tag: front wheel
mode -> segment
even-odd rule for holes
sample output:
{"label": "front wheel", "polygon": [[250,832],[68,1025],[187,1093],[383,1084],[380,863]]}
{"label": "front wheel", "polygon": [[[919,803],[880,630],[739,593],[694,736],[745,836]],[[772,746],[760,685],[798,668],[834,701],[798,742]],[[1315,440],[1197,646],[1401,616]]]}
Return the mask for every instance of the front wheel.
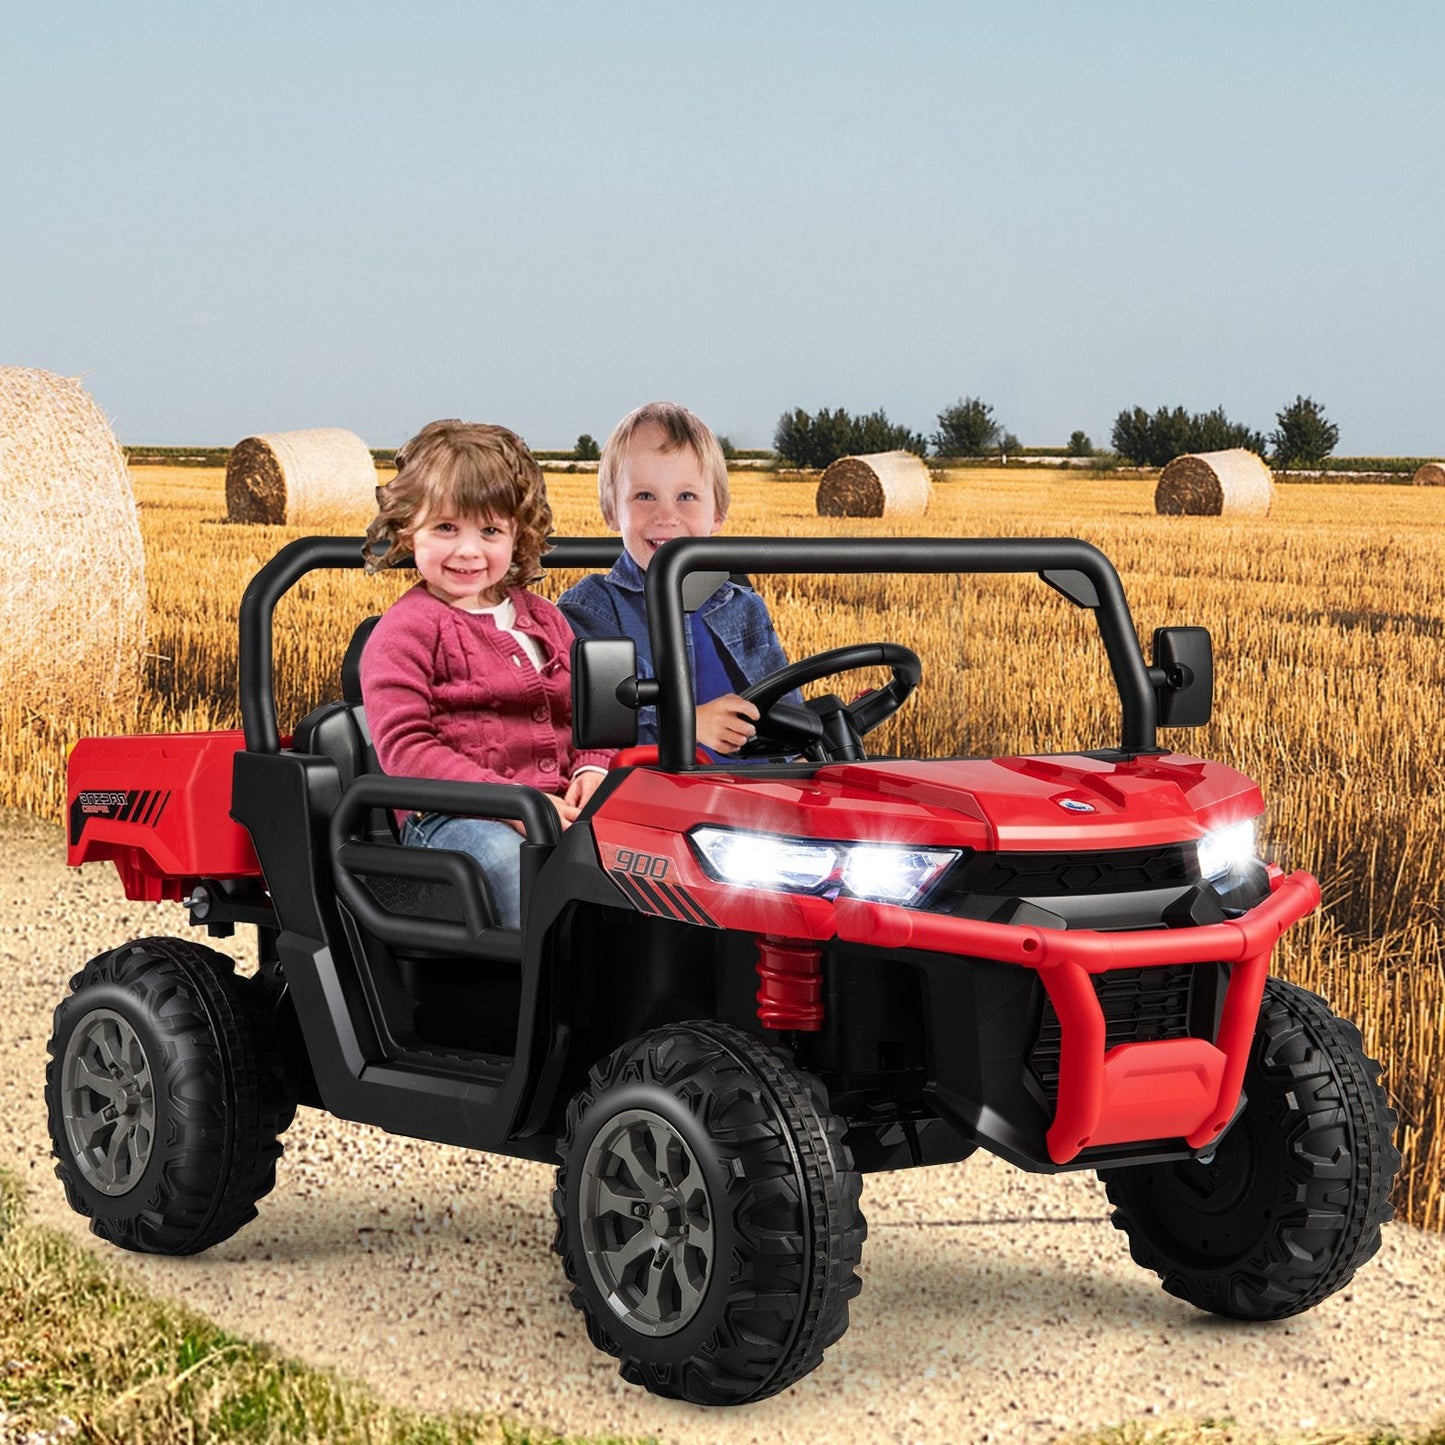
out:
{"label": "front wheel", "polygon": [[1246,1108],[1207,1160],[1102,1170],[1116,1226],[1127,1234],[1134,1261],[1160,1274],[1165,1290],[1215,1314],[1249,1320],[1278,1319],[1306,1310],[1341,1288],[1379,1248],[1381,1225],[1393,1215],[1388,1195],[1401,1158],[1392,1141],[1395,1118],[1379,1081],[1379,1065],[1364,1054],[1356,1026],[1334,1015],[1321,998],[1285,981],[1268,979],[1244,1082]]}
{"label": "front wheel", "polygon": [[559,1221],[555,1245],[594,1344],[619,1358],[622,1377],[660,1395],[711,1405],[745,1403],[783,1391],[819,1364],[824,1350],[845,1332],[866,1228],[859,1204],[861,1182],[821,1084],[757,1039],[727,1025],[699,1022],[661,1028],[623,1047],[595,1068],[569,1108],[553,1203]]}

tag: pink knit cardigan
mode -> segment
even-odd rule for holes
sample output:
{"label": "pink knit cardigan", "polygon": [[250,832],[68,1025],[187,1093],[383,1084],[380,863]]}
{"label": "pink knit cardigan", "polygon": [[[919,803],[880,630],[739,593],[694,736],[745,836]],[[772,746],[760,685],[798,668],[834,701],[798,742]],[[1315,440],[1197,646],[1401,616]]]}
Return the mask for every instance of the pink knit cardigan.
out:
{"label": "pink knit cardigan", "polygon": [[378,621],[363,651],[360,670],[366,716],[383,770],[390,775],[528,785],[552,794],[564,792],[574,772],[583,765],[606,767],[610,750],[576,750],[572,745],[570,723],[570,626],[552,603],[522,587],[509,590],[519,629],[537,639],[544,659],[540,669],[533,666],[516,639],[498,628],[490,617],[470,613],[437,599],[420,583],[400,597]]}

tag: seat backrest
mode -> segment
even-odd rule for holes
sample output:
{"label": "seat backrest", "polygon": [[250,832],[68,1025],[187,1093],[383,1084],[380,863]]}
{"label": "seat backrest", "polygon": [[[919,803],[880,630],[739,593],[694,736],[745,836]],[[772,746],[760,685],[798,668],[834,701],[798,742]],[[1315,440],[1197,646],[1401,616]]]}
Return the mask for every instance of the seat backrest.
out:
{"label": "seat backrest", "polygon": [[[322,705],[306,715],[296,727],[293,744],[296,750],[324,755],[336,764],[343,791],[359,775],[381,771],[365,715],[360,684],[360,659],[367,640],[378,619],[374,615],[363,620],[355,630],[346,651],[341,668],[342,700]],[[376,817],[368,828],[368,836],[395,837],[389,814],[375,809]]]}

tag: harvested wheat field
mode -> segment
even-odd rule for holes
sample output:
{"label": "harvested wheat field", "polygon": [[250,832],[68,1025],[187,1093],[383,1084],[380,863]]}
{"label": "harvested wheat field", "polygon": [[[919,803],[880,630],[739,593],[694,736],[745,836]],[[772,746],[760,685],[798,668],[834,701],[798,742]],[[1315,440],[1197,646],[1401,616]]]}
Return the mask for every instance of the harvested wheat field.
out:
{"label": "harvested wheat field", "polygon": [[[551,1256],[547,1169],[388,1136],[303,1110],[259,1220],[204,1258],[132,1261],[152,1287],[181,1295],[225,1325],[367,1377],[391,1398],[438,1408],[470,1405],[555,1429],[671,1440],[1043,1440],[1136,1418],[1233,1417],[1242,1436],[1437,1420],[1445,1350],[1445,946],[1445,594],[1425,580],[1445,576],[1445,488],[1278,485],[1269,518],[1157,516],[1152,482],[1008,469],[935,477],[927,518],[833,519],[815,515],[816,476],[792,483],[736,474],[730,530],[778,535],[1078,535],[1099,545],[1119,567],[1140,634],[1167,623],[1208,625],[1216,644],[1216,721],[1163,741],[1234,765],[1258,779],[1271,806],[1266,837],[1275,858],[1321,876],[1325,908],[1287,938],[1278,967],[1360,1022],[1402,1119],[1401,1223],[1348,1289],[1309,1314],[1269,1327],[1232,1327],[1171,1299],[1131,1261],[1092,1176],[1031,1177],[991,1160],[868,1178],[863,1201],[871,1227],[851,1329],[816,1374],[779,1399],[726,1415],[658,1402],[617,1381],[612,1363],[589,1346]],[[30,814],[7,823],[6,924],[0,943],[10,1004],[0,1031],[5,1126],[38,1217],[82,1237],[48,1170],[39,1090],[49,1009],[84,956],[146,931],[190,935],[180,907],[127,904],[107,866],[67,874],[59,860],[64,749],[80,733],[235,726],[235,605],[248,576],[301,528],[228,524],[222,472],[144,468],[133,472],[145,545],[152,658],[138,698],[85,716],[0,714],[6,754],[22,758],[6,801]],[[915,647],[925,664],[919,692],[876,739],[875,751],[998,753],[1111,744],[1117,721],[1106,665],[1089,621],[1033,578],[757,578],[792,657],[851,641],[890,639]],[[277,615],[282,727],[337,690],[336,669],[355,620],[384,606],[406,580],[353,573],[308,581]],[[554,476],[549,482],[560,531],[600,533],[592,476]]]}

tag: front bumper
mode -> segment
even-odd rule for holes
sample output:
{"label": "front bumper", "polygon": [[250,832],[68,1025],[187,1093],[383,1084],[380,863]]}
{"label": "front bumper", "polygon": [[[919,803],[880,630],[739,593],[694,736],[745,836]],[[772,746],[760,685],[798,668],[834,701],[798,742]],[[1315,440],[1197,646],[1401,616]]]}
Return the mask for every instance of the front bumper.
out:
{"label": "front bumper", "polygon": [[[1045,929],[972,920],[841,898],[832,905],[837,939],[873,948],[897,948],[1011,964],[1036,971],[1059,1018],[1062,1035],[1057,1096],[1045,1143],[1054,1165],[1066,1165],[1086,1149],[1180,1138],[1192,1150],[1203,1150],[1220,1136],[1236,1113],[1273,945],[1284,931],[1320,904],[1320,886],[1309,873],[1270,870],[1270,896],[1237,919],[1194,927],[1121,932]],[[1090,978],[1114,969],[1221,963],[1231,968],[1216,1038],[1178,1038],[1105,1047],[1105,1018]]]}

